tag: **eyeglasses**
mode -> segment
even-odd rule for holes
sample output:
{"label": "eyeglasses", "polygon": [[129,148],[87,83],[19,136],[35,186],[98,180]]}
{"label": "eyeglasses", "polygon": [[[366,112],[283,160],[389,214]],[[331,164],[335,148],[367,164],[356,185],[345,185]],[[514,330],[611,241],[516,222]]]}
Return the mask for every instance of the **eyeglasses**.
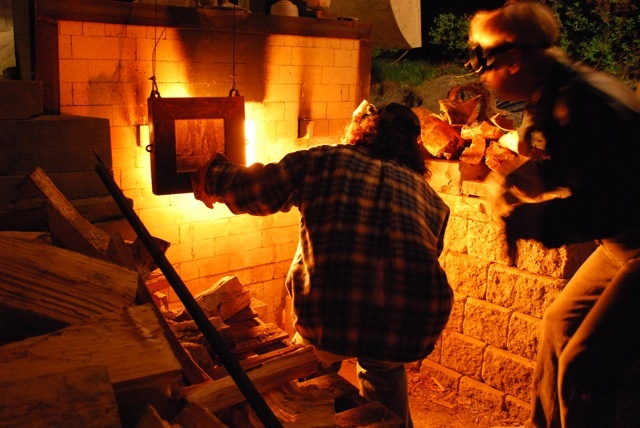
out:
{"label": "eyeglasses", "polygon": [[506,52],[519,46],[510,43],[506,43],[490,49],[484,49],[478,44],[469,47],[469,58],[465,65],[468,68],[473,72],[477,74],[481,74],[494,68],[495,56],[498,54]]}

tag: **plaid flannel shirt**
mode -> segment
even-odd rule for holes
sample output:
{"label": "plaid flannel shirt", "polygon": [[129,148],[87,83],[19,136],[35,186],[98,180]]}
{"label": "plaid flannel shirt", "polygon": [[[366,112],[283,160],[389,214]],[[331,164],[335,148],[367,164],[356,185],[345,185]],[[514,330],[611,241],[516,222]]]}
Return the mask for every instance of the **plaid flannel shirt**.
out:
{"label": "plaid flannel shirt", "polygon": [[423,357],[431,351],[448,319],[452,304],[452,292],[438,258],[443,248],[443,237],[450,210],[421,175],[399,164],[371,156],[364,148],[348,145],[316,147],[287,154],[279,163],[257,164],[246,167],[230,163],[220,155],[206,168],[205,191],[213,201],[224,203],[235,214],[267,215],[297,207],[300,213],[299,243],[285,284],[292,297],[296,330],[320,349],[333,353],[391,361],[413,361]]}

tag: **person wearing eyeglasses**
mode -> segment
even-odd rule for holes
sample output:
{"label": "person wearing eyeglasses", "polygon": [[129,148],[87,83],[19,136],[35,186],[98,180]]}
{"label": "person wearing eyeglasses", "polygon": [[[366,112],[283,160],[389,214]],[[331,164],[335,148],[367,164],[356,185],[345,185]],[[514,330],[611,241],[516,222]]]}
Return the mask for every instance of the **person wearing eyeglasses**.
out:
{"label": "person wearing eyeglasses", "polygon": [[321,373],[336,368],[343,359],[357,358],[356,370],[362,395],[369,400],[380,402],[402,419],[404,428],[413,426],[408,399],[406,363],[420,360],[431,353],[448,320],[453,302],[453,293],[439,259],[444,247],[444,236],[450,209],[428,183],[424,149],[418,139],[421,131],[419,119],[409,107],[392,102],[379,109],[364,100],[355,111],[341,144],[317,146],[287,154],[279,162],[246,166],[233,164],[220,155],[198,169],[192,176],[194,196],[210,208],[217,202],[226,204],[232,212],[263,216],[297,207],[300,212],[298,247],[287,276],[286,285],[292,299],[295,334],[291,342],[313,345],[321,363]]}
{"label": "person wearing eyeglasses", "polygon": [[[640,360],[640,170],[640,98],[627,86],[608,75],[571,60],[567,54],[556,46],[560,32],[559,23],[550,7],[540,2],[509,2],[499,9],[477,11],[470,21],[469,38],[470,56],[468,66],[478,73],[482,82],[494,91],[497,97],[505,100],[526,102],[520,134],[521,148],[514,170],[497,180],[502,186],[494,206],[501,207],[507,241],[517,261],[517,240],[534,239],[550,249],[575,243],[596,242],[598,246],[568,282],[563,290],[545,312],[541,324],[532,392],[532,411],[525,427],[621,427],[617,402],[633,368]],[[544,193],[556,189],[566,189],[564,197],[540,198]]]}

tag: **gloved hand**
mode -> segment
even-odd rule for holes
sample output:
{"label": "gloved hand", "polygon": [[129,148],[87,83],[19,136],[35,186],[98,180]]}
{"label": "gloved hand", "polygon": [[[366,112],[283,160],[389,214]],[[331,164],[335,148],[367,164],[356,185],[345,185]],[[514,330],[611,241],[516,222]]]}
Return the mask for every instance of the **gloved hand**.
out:
{"label": "gloved hand", "polygon": [[207,175],[212,164],[215,159],[215,157],[199,167],[191,176],[191,183],[195,199],[202,201],[208,208],[213,209],[214,200],[209,194],[207,190]]}
{"label": "gloved hand", "polygon": [[515,251],[516,241],[519,239],[533,239],[542,242],[543,233],[542,226],[542,217],[546,207],[546,203],[524,203],[514,207],[510,215],[503,218],[505,225],[506,240],[509,247],[509,251]]}
{"label": "gloved hand", "polygon": [[512,207],[520,201],[512,194],[509,191],[506,186],[506,180],[502,175],[492,170],[487,176],[484,181],[485,187],[488,193],[488,199],[494,213],[503,218],[508,216],[514,208]]}
{"label": "gloved hand", "polygon": [[535,198],[539,196],[547,190],[541,179],[537,164],[532,160],[525,160],[506,176],[506,186],[510,188],[513,187],[517,188],[518,192],[529,198]]}

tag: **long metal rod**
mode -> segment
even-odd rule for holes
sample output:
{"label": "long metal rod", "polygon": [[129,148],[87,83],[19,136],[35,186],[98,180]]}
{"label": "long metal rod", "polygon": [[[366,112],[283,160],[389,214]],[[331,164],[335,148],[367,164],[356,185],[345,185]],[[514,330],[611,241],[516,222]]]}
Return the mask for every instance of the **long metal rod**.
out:
{"label": "long metal rod", "polygon": [[281,424],[233,355],[222,338],[188,289],[164,254],[127,201],[124,195],[111,176],[99,156],[95,154],[98,161],[96,165],[96,171],[140,239],[158,266],[196,324],[200,329],[206,339],[219,357],[222,363],[264,425],[268,428],[281,428]]}

